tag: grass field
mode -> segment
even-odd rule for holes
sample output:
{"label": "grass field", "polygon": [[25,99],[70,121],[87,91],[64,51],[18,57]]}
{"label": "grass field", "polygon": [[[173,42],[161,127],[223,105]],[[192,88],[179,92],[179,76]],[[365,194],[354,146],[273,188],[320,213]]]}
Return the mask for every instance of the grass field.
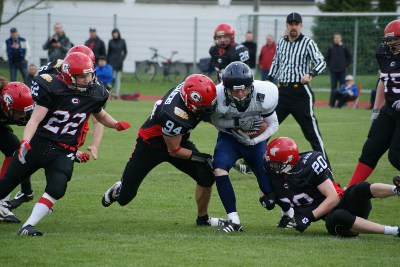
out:
{"label": "grass field", "polygon": [[[134,144],[137,130],[149,114],[154,104],[150,102],[110,101],[106,110],[119,120],[127,120],[134,126],[125,132],[106,129],[99,153],[99,159],[85,164],[75,164],[74,174],[65,197],[54,205],[54,211],[38,224],[37,228],[45,232],[45,236],[36,238],[18,237],[15,233],[21,225],[0,223],[0,239],[3,245],[0,251],[0,266],[196,266],[398,266],[398,245],[400,240],[389,236],[363,235],[349,241],[332,237],[326,234],[323,222],[313,223],[303,235],[292,229],[282,230],[274,227],[280,218],[279,208],[268,212],[259,205],[256,179],[251,175],[244,175],[232,170],[231,179],[236,192],[238,209],[245,232],[222,235],[216,228],[195,226],[196,212],[194,197],[195,182],[167,164],[162,164],[152,171],[144,181],[137,196],[129,205],[122,207],[114,204],[108,208],[101,207],[101,195],[120,177]],[[316,107],[316,114],[336,179],[343,185],[347,184],[358,159],[369,128],[370,111],[363,109],[330,109],[326,107]],[[373,209],[369,219],[389,225],[400,225],[398,197],[373,201]],[[216,140],[216,130],[208,124],[200,124],[192,134],[191,138],[202,152],[212,153]],[[289,136],[295,139],[302,151],[310,149],[295,121],[290,117],[281,126],[276,136]],[[369,181],[391,183],[391,177],[398,172],[389,164],[385,154]],[[209,209],[209,215],[216,217],[226,217],[215,187]],[[36,199],[43,194],[45,183],[43,170],[31,177]],[[172,85],[159,82],[143,85],[150,94],[160,94]],[[35,202],[29,202],[14,211],[24,222],[29,216]],[[22,127],[15,127],[17,134],[21,137]],[[327,98],[327,94],[319,93],[317,99]],[[90,135],[87,144],[91,142]],[[4,158],[1,154],[0,161]]]}

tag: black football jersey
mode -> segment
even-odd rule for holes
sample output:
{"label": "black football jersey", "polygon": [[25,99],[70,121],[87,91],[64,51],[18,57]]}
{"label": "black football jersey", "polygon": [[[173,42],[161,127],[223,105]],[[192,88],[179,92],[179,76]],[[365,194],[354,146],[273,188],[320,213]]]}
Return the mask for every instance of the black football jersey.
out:
{"label": "black football jersey", "polygon": [[36,132],[37,135],[56,142],[61,142],[73,146],[77,146],[82,140],[82,129],[89,117],[91,113],[97,113],[101,111],[108,98],[108,91],[102,86],[95,84],[94,90],[89,90],[85,92],[81,92],[70,89],[62,80],[59,76],[48,74],[42,74],[35,77],[32,84],[31,92],[36,104],[48,108],[49,110],[46,116],[40,123]]}
{"label": "black football jersey", "polygon": [[399,87],[400,79],[400,55],[395,56],[389,53],[386,46],[382,44],[377,48],[376,56],[379,66],[381,72],[380,77],[384,84],[385,99],[388,105],[388,106],[392,106],[393,102],[400,99],[400,85]]}
{"label": "black football jersey", "polygon": [[216,45],[211,47],[209,51],[209,53],[212,59],[212,63],[213,65],[217,70],[218,77],[221,79],[220,74],[224,68],[232,62],[236,61],[240,61],[246,64],[250,63],[249,62],[249,53],[248,49],[244,46],[240,44],[235,43],[233,46],[229,46],[227,50],[226,51],[221,49]]}
{"label": "black football jersey", "polygon": [[276,198],[280,200],[281,202],[290,204],[294,208],[296,212],[302,213],[301,210],[313,210],[324,201],[325,197],[318,189],[317,186],[324,182],[325,180],[329,179],[333,181],[333,176],[321,152],[312,151],[312,152],[300,153],[300,159],[292,169],[290,174],[283,178],[282,176],[271,171],[271,179]]}
{"label": "black football jersey", "polygon": [[145,142],[150,143],[155,147],[166,150],[167,148],[162,135],[173,136],[182,135],[182,141],[185,141],[189,139],[190,133],[199,123],[201,120],[200,116],[188,110],[180,95],[180,89],[183,85],[183,83],[172,89],[160,100],[158,100],[155,104],[152,112],[150,116],[141,127],[139,130],[139,134]]}

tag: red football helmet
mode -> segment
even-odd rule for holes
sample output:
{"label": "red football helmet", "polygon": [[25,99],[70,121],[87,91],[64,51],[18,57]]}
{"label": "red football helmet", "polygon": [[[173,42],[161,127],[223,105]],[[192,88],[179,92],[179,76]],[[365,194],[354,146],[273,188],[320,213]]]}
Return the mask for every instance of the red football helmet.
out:
{"label": "red football helmet", "polygon": [[31,112],[34,107],[32,96],[29,88],[24,84],[20,82],[10,82],[3,87],[1,91],[1,107],[5,115],[14,119],[19,119],[25,117],[27,113]]}
{"label": "red football helmet", "polygon": [[[70,89],[77,90],[83,92],[89,89],[93,88],[93,84],[95,81],[95,73],[92,61],[88,56],[80,52],[73,52],[64,58],[63,62],[61,66],[61,75],[64,81]],[[76,78],[77,75],[86,75],[89,74],[90,78],[86,84],[78,84]]]}
{"label": "red football helmet", "polygon": [[398,54],[400,51],[400,20],[395,20],[391,22],[385,27],[384,33],[383,42],[388,48],[390,52],[394,54]]}
{"label": "red football helmet", "polygon": [[230,38],[230,42],[229,45],[233,45],[234,43],[235,33],[234,29],[230,24],[224,23],[219,25],[218,25],[214,32],[214,39],[216,42],[218,46],[222,46],[223,49],[225,47],[229,44],[219,43],[218,44],[217,37],[220,36],[227,36]]}
{"label": "red football helmet", "polygon": [[204,113],[211,114],[214,110],[216,106],[216,89],[215,85],[211,79],[204,75],[200,74],[193,74],[185,79],[183,84],[180,89],[180,94],[188,109],[193,112]]}
{"label": "red football helmet", "polygon": [[88,47],[84,45],[75,45],[67,52],[66,56],[67,56],[72,53],[76,52],[80,52],[86,55],[90,58],[94,65],[95,63],[95,56],[92,50]]}
{"label": "red football helmet", "polygon": [[291,138],[285,137],[280,137],[273,140],[268,144],[266,153],[265,157],[267,161],[269,161],[270,166],[271,170],[279,174],[284,173],[288,174],[293,167],[298,161],[300,157],[297,145]]}

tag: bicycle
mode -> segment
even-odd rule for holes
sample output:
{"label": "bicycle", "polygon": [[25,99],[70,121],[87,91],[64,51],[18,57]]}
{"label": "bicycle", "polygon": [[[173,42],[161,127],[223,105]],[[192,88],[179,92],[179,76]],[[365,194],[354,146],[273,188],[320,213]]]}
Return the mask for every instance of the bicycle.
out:
{"label": "bicycle", "polygon": [[[161,67],[164,79],[174,83],[178,83],[183,81],[187,77],[188,73],[188,69],[186,65],[182,62],[178,60],[173,61],[173,56],[179,52],[173,50],[169,58],[162,56],[158,53],[158,49],[152,47],[148,48],[154,52],[150,60],[143,61],[136,64],[136,69],[135,74],[137,81],[153,81],[157,74],[159,68]],[[160,61],[163,59],[165,62]]]}

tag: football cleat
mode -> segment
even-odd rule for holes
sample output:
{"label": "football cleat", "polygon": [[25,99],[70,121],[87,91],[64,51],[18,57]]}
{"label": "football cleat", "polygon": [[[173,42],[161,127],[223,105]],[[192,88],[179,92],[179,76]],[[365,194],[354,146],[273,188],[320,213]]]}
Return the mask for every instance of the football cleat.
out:
{"label": "football cleat", "polygon": [[233,223],[230,219],[230,221],[226,223],[227,224],[223,226],[218,230],[220,231],[228,233],[233,232],[243,232],[244,230],[241,224],[237,224]]}
{"label": "football cleat", "polygon": [[15,215],[12,212],[10,208],[8,203],[4,201],[0,201],[0,221],[7,223],[19,223],[21,222],[19,218]]}
{"label": "football cleat", "polygon": [[400,195],[400,176],[397,175],[393,177],[393,183],[396,187],[394,191],[395,194]]}
{"label": "football cleat", "polygon": [[296,223],[294,218],[287,215],[283,215],[277,225],[278,228],[291,228],[295,227]]}
{"label": "football cleat", "polygon": [[225,225],[225,224],[229,221],[221,218],[208,217],[210,216],[206,215],[205,216],[199,217],[197,217],[196,221],[196,225],[199,226],[216,226],[220,227]]}
{"label": "football cleat", "polygon": [[397,237],[400,237],[400,227],[398,227],[397,233]]}
{"label": "football cleat", "polygon": [[[116,201],[116,198],[119,194],[119,193],[121,186],[121,181],[119,181],[117,182],[105,192],[102,198],[102,204],[104,207],[108,207],[109,206],[114,202]],[[114,195],[115,197],[113,197],[113,193]]]}
{"label": "football cleat", "polygon": [[15,196],[13,200],[10,201],[10,207],[11,209],[15,209],[19,207],[22,203],[32,201],[34,197],[34,193],[32,190],[32,193],[28,195],[20,191],[15,195]]}
{"label": "football cleat", "polygon": [[43,232],[37,230],[31,225],[26,225],[18,230],[17,235],[22,236],[26,235],[31,237],[36,236],[42,236],[43,234]]}
{"label": "football cleat", "polygon": [[240,160],[239,162],[234,165],[234,169],[235,169],[240,172],[244,174],[251,174],[252,172],[251,167],[250,169],[250,165],[249,167],[244,160]]}

